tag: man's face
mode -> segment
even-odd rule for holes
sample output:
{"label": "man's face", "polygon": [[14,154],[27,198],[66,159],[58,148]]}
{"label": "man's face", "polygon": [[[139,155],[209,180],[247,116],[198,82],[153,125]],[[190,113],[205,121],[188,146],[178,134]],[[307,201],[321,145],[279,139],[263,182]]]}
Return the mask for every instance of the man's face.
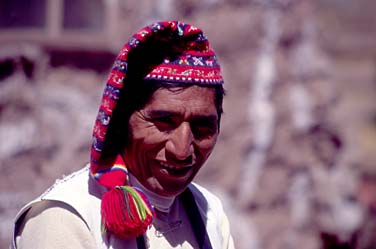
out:
{"label": "man's face", "polygon": [[123,153],[124,160],[128,168],[143,185],[157,194],[168,196],[176,195],[182,192],[193,179],[214,148],[218,134],[218,116],[214,100],[216,95],[214,89],[195,86],[184,88],[160,88],[153,94],[151,100],[140,110],[133,113],[129,121],[129,139]]}

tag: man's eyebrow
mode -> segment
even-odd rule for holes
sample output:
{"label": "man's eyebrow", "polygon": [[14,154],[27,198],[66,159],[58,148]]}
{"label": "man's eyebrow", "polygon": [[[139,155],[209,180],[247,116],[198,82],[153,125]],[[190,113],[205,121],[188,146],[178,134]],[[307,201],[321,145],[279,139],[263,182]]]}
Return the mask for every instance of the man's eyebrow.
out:
{"label": "man's eyebrow", "polygon": [[175,116],[179,114],[180,113],[170,111],[162,110],[151,110],[147,111],[148,116],[153,117],[162,117]]}
{"label": "man's eyebrow", "polygon": [[218,120],[218,116],[216,115],[197,115],[192,117],[192,120],[197,123],[216,123]]}
{"label": "man's eyebrow", "polygon": [[[178,112],[163,110],[148,110],[147,113],[149,117],[165,117],[178,116],[181,114]],[[193,117],[191,117],[192,120],[196,122],[217,122],[218,120],[218,116],[213,114],[209,114],[211,115],[193,115]]]}

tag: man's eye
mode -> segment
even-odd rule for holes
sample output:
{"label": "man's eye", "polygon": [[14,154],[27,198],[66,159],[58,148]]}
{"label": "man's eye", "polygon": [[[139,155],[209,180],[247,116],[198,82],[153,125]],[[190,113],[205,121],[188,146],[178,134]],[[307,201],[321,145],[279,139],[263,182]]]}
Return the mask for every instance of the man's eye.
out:
{"label": "man's eye", "polygon": [[158,117],[153,119],[152,121],[159,130],[166,130],[173,129],[175,125],[175,124],[174,120],[170,117],[166,116],[167,117]]}
{"label": "man's eye", "polygon": [[194,119],[191,122],[191,126],[192,132],[195,138],[199,140],[207,139],[210,138],[215,135],[218,131],[217,119],[215,118],[205,118],[207,117],[201,118],[202,117]]}
{"label": "man's eye", "polygon": [[216,134],[217,130],[217,126],[215,125],[208,125],[204,126],[192,126],[192,130],[193,134],[196,139],[200,140],[204,139],[209,138]]}

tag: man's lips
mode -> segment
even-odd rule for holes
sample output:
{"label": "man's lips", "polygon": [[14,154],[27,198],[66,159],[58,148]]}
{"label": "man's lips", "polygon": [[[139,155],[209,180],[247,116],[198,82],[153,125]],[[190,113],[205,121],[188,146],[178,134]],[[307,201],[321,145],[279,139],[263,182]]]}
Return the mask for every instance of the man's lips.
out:
{"label": "man's lips", "polygon": [[193,164],[185,165],[174,165],[159,161],[159,165],[160,165],[163,172],[169,175],[176,176],[183,176],[187,174],[193,167]]}

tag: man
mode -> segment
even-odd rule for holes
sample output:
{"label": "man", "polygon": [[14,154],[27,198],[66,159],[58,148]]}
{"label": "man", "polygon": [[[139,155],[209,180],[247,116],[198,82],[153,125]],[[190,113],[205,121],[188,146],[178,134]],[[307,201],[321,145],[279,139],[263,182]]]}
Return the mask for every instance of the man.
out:
{"label": "man", "polygon": [[234,248],[227,218],[218,199],[205,189],[191,182],[214,148],[218,136],[220,120],[222,112],[223,81],[217,59],[206,38],[200,29],[176,21],[154,23],[135,34],[123,48],[116,59],[105,88],[102,101],[94,128],[90,165],[59,181],[40,197],[23,208],[17,217],[13,244],[14,248],[217,248]]}

